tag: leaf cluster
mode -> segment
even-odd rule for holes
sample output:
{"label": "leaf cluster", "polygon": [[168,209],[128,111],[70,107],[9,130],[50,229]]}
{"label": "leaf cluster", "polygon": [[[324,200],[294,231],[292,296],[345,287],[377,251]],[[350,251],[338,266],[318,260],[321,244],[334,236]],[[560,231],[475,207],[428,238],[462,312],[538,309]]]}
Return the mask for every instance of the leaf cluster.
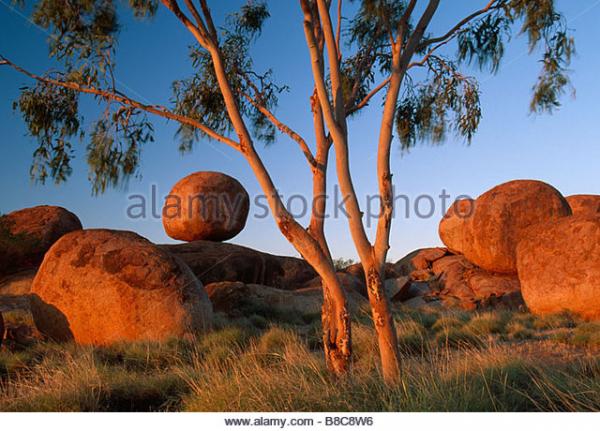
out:
{"label": "leaf cluster", "polygon": [[[265,2],[247,2],[238,11],[229,15],[224,27],[220,28],[219,47],[227,78],[235,94],[237,106],[241,114],[250,121],[254,138],[265,143],[272,143],[275,139],[276,128],[257,108],[256,104],[271,110],[277,103],[279,94],[288,88],[276,85],[272,80],[272,70],[261,74],[255,72],[251,52],[251,47],[257,36],[261,33],[264,22],[270,16]],[[175,112],[203,123],[220,134],[226,135],[232,132],[232,127],[225,102],[218,83],[211,54],[200,45],[191,46],[190,53],[194,74],[187,79],[175,81],[173,85]],[[180,140],[180,150],[184,152],[191,151],[195,143],[201,138],[210,138],[198,130],[188,125],[181,125],[178,130],[178,136]]]}
{"label": "leaf cluster", "polygon": [[[96,88],[106,88],[111,92],[118,93],[114,76],[114,56],[119,28],[116,3],[110,0],[43,0],[35,4],[32,14],[32,21],[49,32],[49,56],[63,64],[64,72],[48,72],[42,78]],[[30,173],[33,180],[43,183],[51,177],[56,184],[64,181],[72,174],[73,142],[77,138],[82,139],[86,136],[83,119],[79,113],[79,93],[75,90],[54,85],[40,79],[35,85],[23,87],[19,98],[13,105],[14,110],[19,110],[27,126],[29,135],[36,138],[38,145],[34,152]],[[100,119],[93,124],[87,149],[87,157],[93,194],[104,192],[108,186],[116,186],[127,179],[136,172],[142,144],[152,140],[152,127],[147,119],[139,120],[142,115],[139,110],[97,96],[98,105],[104,106]],[[157,0],[130,0],[129,4],[136,18],[146,18],[154,15],[158,5]]]}
{"label": "leaf cluster", "polygon": [[470,141],[478,127],[481,117],[481,113],[478,84],[476,80],[461,74],[454,63],[435,56],[428,60],[429,77],[425,82],[407,86],[406,95],[400,102],[396,112],[396,128],[403,150],[408,150],[421,142],[442,143],[450,130]]}

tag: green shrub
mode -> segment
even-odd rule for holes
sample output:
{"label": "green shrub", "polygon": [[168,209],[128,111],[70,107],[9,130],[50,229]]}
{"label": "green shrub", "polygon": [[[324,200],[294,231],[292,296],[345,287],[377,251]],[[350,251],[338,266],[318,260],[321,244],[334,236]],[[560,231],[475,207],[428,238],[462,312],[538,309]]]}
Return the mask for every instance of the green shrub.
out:
{"label": "green shrub", "polygon": [[439,317],[436,321],[431,327],[432,330],[436,332],[446,332],[451,329],[458,329],[464,326],[465,323],[464,320],[453,314],[450,314]]}
{"label": "green shrub", "polygon": [[469,331],[479,336],[482,336],[503,333],[506,325],[507,316],[501,313],[495,312],[485,312],[474,316],[465,327]]}
{"label": "green shrub", "polygon": [[396,327],[400,351],[406,354],[420,354],[427,350],[429,344],[426,330],[421,323],[413,320],[408,320],[406,321],[397,323]]}
{"label": "green shrub", "polygon": [[467,330],[456,327],[449,327],[439,331],[436,335],[435,339],[438,346],[449,348],[465,348],[474,347],[479,348],[483,346],[484,342],[478,336]]}
{"label": "green shrub", "polygon": [[521,320],[516,321],[511,321],[507,326],[507,335],[509,339],[516,340],[522,340],[534,338],[535,332],[531,328],[533,322],[531,322],[531,326],[529,326]]}
{"label": "green shrub", "polygon": [[543,316],[539,316],[534,319],[533,324],[533,328],[539,330],[544,330],[564,328],[574,328],[577,324],[577,320],[571,313],[565,312],[553,314]]}
{"label": "green shrub", "polygon": [[571,340],[570,340],[572,344],[577,345],[591,347],[600,347],[600,323],[592,322],[587,322],[579,325],[573,330],[573,334]]}

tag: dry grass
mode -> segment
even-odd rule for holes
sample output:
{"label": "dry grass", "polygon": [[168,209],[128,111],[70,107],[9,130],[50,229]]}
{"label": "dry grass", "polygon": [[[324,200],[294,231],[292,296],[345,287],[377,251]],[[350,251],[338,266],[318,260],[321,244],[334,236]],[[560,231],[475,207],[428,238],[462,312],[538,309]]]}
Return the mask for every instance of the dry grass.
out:
{"label": "dry grass", "polygon": [[343,380],[335,379],[326,371],[322,356],[318,321],[293,324],[263,315],[231,322],[221,317],[216,331],[195,341],[174,340],[166,343],[133,343],[97,348],[37,343],[22,351],[0,351],[0,410],[9,411],[487,411],[596,411],[600,409],[600,362],[597,352],[600,347],[600,325],[579,322],[568,316],[553,316],[540,319],[524,313],[490,312],[478,314],[446,313],[439,310],[414,311],[399,309],[396,316],[403,366],[402,380],[395,386],[386,386],[379,377],[375,336],[370,323],[362,316],[353,326],[355,356],[352,374]]}

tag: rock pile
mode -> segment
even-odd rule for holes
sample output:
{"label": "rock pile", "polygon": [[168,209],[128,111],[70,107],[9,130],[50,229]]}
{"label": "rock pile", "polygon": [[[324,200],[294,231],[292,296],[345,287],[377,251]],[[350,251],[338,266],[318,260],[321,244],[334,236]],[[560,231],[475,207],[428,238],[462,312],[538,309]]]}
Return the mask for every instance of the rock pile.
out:
{"label": "rock pile", "polygon": [[[268,286],[253,284],[247,284],[239,282],[218,282],[205,286],[215,311],[222,312],[231,317],[241,317],[264,313],[301,319],[305,317],[320,316],[323,300],[323,293],[321,287],[310,287],[298,289],[294,291],[286,291]],[[351,312],[356,313],[361,310],[369,310],[368,300],[353,290],[348,290],[348,305]]]}
{"label": "rock pile", "polygon": [[476,266],[461,255],[454,254],[445,248],[425,248],[412,253],[394,264],[400,277],[386,280],[386,286],[396,285],[395,289],[387,288],[392,300],[411,306],[420,306],[424,305],[441,306],[471,310],[500,306],[514,308],[522,305],[518,278],[514,275],[493,273]]}
{"label": "rock pile", "polygon": [[[462,220],[457,220],[456,214],[465,213],[466,202],[456,202],[440,225],[440,236],[448,248],[458,254],[451,258],[444,258],[434,264],[432,270],[436,281],[444,285],[441,293],[460,292],[460,298],[472,297],[476,303],[485,302],[486,297],[500,298],[518,302],[519,286],[526,305],[534,313],[545,314],[569,311],[587,319],[600,319],[600,195],[576,195],[565,198],[553,187],[540,181],[516,180],[495,187],[474,201],[472,215]],[[452,262],[441,269],[442,261]]]}
{"label": "rock pile", "polygon": [[[182,215],[196,204],[191,216],[162,220],[169,235],[188,243],[156,246],[135,233],[109,230],[82,230],[78,217],[63,208],[44,206],[17,211],[0,219],[0,323],[0,334],[8,344],[21,345],[30,341],[33,328],[4,327],[1,312],[30,307],[38,330],[47,338],[99,345],[121,341],[160,340],[204,331],[211,326],[213,308],[231,317],[247,317],[262,310],[284,316],[319,315],[322,303],[321,280],[307,262],[299,258],[277,256],[233,244],[219,242],[234,236],[244,227],[248,212],[249,196],[237,181],[221,173],[201,172],[182,179],[172,191],[182,199]],[[600,196],[576,195],[565,199],[556,189],[540,181],[518,180],[499,185],[474,200],[466,199],[455,202],[439,224],[439,235],[446,247],[418,249],[395,263],[385,264],[384,286],[392,302],[416,307],[428,305],[472,310],[493,307],[529,308],[533,313],[544,314],[567,310],[587,319],[600,319]],[[352,312],[369,311],[364,271],[358,263],[337,272]],[[221,194],[222,201],[201,200],[187,208],[184,197],[216,194]],[[226,218],[212,218],[211,214],[226,214]]]}
{"label": "rock pile", "polygon": [[[440,224],[440,235],[445,244],[456,253],[464,255],[469,261],[480,267],[489,271],[512,274],[516,273],[516,246],[530,226],[568,216],[572,214],[568,202],[554,187],[540,181],[526,180],[515,180],[496,186],[479,197],[473,204],[471,214],[465,214],[464,202],[458,202],[452,206]],[[461,214],[457,207],[463,210]]]}

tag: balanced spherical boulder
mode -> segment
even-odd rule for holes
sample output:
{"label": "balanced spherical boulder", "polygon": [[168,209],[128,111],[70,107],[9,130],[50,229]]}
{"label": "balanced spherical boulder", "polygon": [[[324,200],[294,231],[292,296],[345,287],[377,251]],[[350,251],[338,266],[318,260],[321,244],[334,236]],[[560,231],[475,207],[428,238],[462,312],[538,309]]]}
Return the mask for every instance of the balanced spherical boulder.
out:
{"label": "balanced spherical boulder", "polygon": [[48,249],[61,237],[67,233],[82,229],[81,223],[76,215],[61,207],[43,205],[12,212],[0,218],[0,276],[39,265]]}
{"label": "balanced spherical boulder", "polygon": [[580,195],[573,195],[566,198],[571,208],[574,215],[593,215],[600,216],[600,195],[588,195],[582,194]]}
{"label": "balanced spherical boulder", "polygon": [[187,266],[179,259],[132,232],[98,229],[73,232],[62,237],[48,252],[34,280],[31,290],[31,309],[36,325],[41,333],[57,341],[73,340],[82,344],[104,345],[120,341],[151,340],[163,340],[203,331],[210,326],[212,315],[212,306],[202,285]]}
{"label": "balanced spherical boulder", "polygon": [[571,215],[571,209],[564,197],[553,187],[540,181],[528,180],[515,180],[497,186],[482,195],[476,200],[474,213],[468,225],[469,233],[469,244],[461,251],[469,261],[488,271],[504,273],[516,273],[516,246],[529,228],[537,224],[548,222]]}
{"label": "balanced spherical boulder", "polygon": [[533,313],[541,315],[555,313],[567,310],[587,319],[600,320],[600,218],[592,216],[572,216],[543,224],[532,228],[525,239],[521,240],[517,249],[517,260],[518,274],[522,288],[522,294],[526,304]]}
{"label": "balanced spherical boulder", "polygon": [[197,172],[184,178],[177,183],[166,198],[162,216],[164,229],[171,238],[184,241],[206,240],[217,241],[223,241],[233,238],[244,228],[249,213],[249,196],[243,186],[235,179],[225,174],[217,172]]}
{"label": "balanced spherical boulder", "polygon": [[471,199],[459,199],[454,202],[440,222],[439,227],[439,235],[441,240],[448,248],[451,252],[459,254],[463,252],[465,248],[470,242],[470,232],[469,223],[474,212],[475,208],[475,201]]}

